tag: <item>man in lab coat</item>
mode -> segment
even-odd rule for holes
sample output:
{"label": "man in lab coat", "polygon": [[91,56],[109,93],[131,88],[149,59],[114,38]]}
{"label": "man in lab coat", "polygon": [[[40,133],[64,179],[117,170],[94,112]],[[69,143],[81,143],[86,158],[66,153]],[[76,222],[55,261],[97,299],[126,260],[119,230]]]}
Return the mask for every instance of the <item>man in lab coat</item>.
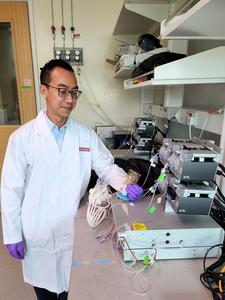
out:
{"label": "man in lab coat", "polygon": [[3,165],[1,187],[2,218],[4,242],[7,246],[9,253],[14,257],[22,260],[24,280],[33,286],[39,300],[67,299],[72,258],[75,217],[79,202],[85,193],[90,177],[92,169],[111,186],[117,190],[126,189],[129,200],[135,200],[139,198],[143,189],[137,185],[129,185],[124,188],[124,180],[127,174],[120,168],[114,164],[113,157],[94,132],[83,125],[76,122],[69,117],[76,104],[78,98],[81,93],[78,88],[77,81],[72,67],[66,62],[62,60],[52,60],[43,67],[41,74],[41,83],[40,90],[46,101],[47,109],[40,112],[36,118],[22,126],[12,134],[9,140]]}

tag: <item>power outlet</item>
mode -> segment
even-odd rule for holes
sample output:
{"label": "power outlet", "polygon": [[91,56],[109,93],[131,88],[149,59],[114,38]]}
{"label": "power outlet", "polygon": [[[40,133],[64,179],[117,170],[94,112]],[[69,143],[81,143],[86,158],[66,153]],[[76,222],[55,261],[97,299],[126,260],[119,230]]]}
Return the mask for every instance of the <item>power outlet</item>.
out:
{"label": "power outlet", "polygon": [[150,112],[150,103],[144,103],[143,107],[143,111],[145,114],[149,114]]}
{"label": "power outlet", "polygon": [[189,125],[195,126],[196,122],[196,120],[195,115],[191,112],[187,112],[187,115],[186,124]]}

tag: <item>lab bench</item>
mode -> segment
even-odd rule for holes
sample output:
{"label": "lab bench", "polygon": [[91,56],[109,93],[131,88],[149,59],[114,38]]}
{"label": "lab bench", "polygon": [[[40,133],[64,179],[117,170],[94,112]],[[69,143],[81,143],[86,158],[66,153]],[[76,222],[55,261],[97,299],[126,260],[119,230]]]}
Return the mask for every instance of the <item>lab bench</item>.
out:
{"label": "lab bench", "polygon": [[[112,225],[112,220],[105,220],[95,229],[90,228],[86,220],[86,216],[87,204],[85,199],[78,210],[76,221],[76,227],[75,242],[68,300],[125,300],[123,299],[135,300],[139,299],[146,300],[187,300],[212,299],[211,293],[201,283],[199,278],[203,270],[203,259],[158,260],[151,266],[146,269],[141,275],[127,270],[118,263],[118,256],[115,256],[115,251],[113,250],[111,240],[107,241],[103,244],[99,244],[96,239],[96,235],[107,233]],[[206,261],[207,266],[216,260],[211,258]]]}

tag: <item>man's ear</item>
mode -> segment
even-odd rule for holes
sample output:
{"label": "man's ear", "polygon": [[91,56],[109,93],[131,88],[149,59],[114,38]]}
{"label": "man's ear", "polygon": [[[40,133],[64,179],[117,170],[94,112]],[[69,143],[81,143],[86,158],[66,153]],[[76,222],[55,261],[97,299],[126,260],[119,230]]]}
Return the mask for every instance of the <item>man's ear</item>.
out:
{"label": "man's ear", "polygon": [[46,98],[47,96],[47,92],[48,90],[46,86],[41,84],[40,87],[40,92],[42,96]]}

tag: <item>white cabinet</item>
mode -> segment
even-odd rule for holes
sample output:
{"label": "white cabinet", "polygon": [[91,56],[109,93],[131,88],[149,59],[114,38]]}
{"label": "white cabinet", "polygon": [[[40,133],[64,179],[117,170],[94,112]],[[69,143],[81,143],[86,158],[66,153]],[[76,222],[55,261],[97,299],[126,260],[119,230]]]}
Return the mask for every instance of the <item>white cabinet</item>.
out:
{"label": "white cabinet", "polygon": [[191,8],[187,12],[180,15],[176,16],[167,22],[166,20],[162,21],[161,26],[161,35],[163,39],[211,39],[220,40],[225,39],[225,0],[201,0]]}

